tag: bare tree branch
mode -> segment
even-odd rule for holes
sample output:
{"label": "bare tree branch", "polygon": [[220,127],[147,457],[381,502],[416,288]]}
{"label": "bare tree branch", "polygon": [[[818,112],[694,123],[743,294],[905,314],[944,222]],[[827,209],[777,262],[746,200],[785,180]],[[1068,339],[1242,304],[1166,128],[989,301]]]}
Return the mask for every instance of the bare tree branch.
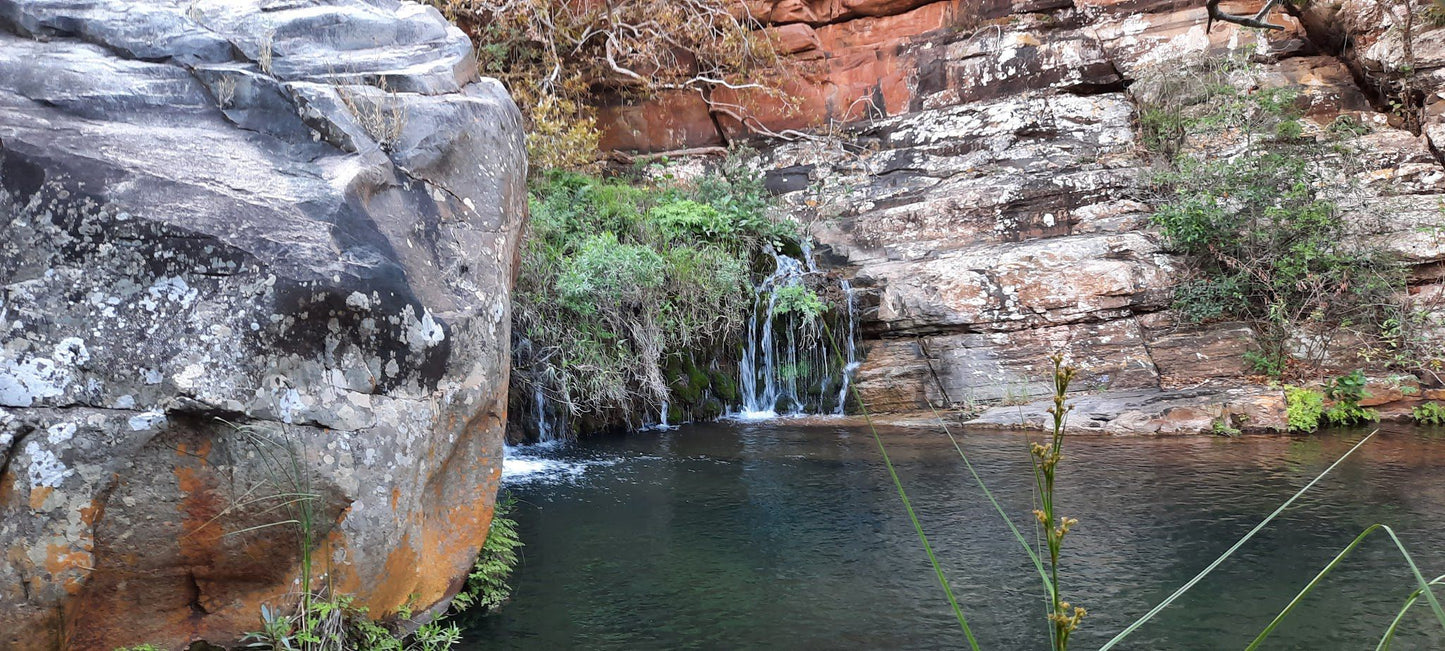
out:
{"label": "bare tree branch", "polygon": [[1247,27],[1274,30],[1285,30],[1284,26],[1267,22],[1263,20],[1280,0],[1268,0],[1260,10],[1253,16],[1232,14],[1219,9],[1220,0],[1206,0],[1206,7],[1209,18],[1206,28],[1206,32],[1210,32],[1214,21],[1218,21],[1232,23]]}

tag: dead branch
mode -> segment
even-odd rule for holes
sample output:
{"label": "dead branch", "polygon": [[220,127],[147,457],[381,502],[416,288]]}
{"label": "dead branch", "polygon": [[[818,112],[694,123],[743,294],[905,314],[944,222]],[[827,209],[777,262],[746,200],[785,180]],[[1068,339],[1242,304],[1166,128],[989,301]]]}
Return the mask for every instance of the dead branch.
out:
{"label": "dead branch", "polygon": [[1206,7],[1209,18],[1206,28],[1206,33],[1210,32],[1214,21],[1227,22],[1247,27],[1274,30],[1285,30],[1284,26],[1276,24],[1265,22],[1264,19],[1280,0],[1268,0],[1258,12],[1252,16],[1233,14],[1224,11],[1219,8],[1220,0],[1206,0]]}

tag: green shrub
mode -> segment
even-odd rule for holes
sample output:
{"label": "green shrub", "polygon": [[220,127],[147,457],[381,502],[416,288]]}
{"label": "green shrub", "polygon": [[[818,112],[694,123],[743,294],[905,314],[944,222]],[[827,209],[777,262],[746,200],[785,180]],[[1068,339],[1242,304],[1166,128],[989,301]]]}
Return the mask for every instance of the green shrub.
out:
{"label": "green shrub", "polygon": [[1215,278],[1201,278],[1182,282],[1175,287],[1173,305],[1188,322],[1195,323],[1207,322],[1229,317],[1236,311],[1238,305],[1244,300],[1243,287],[1247,282],[1234,275],[1226,275]]}
{"label": "green shrub", "polygon": [[1415,406],[1412,410],[1412,417],[1419,425],[1429,425],[1436,426],[1445,425],[1445,407],[1439,403],[1434,401]]}
{"label": "green shrub", "polygon": [[[1394,258],[1376,245],[1353,236],[1330,197],[1341,195],[1340,174],[1319,162],[1339,158],[1342,145],[1305,136],[1297,90],[1286,87],[1270,88],[1243,58],[1205,60],[1183,74],[1175,68],[1141,80],[1136,95],[1142,98],[1140,136],[1165,158],[1169,168],[1153,179],[1160,196],[1153,219],[1170,249],[1187,257],[1190,272],[1175,290],[1174,307],[1189,323],[1234,318],[1251,322],[1260,339],[1253,365],[1262,371],[1279,378],[1290,355],[1286,342],[1293,332],[1324,332],[1348,324],[1364,332],[1378,331],[1398,303],[1405,276]],[[1336,121],[1326,135],[1353,138],[1362,127],[1353,119]],[[1239,145],[1220,148],[1219,141]]]}
{"label": "green shrub", "polygon": [[[523,245],[522,264],[513,298],[514,394],[530,395],[540,386],[561,416],[584,415],[600,420],[653,411],[677,389],[663,366],[675,354],[727,348],[743,329],[753,304],[752,272],[754,261],[770,260],[765,249],[798,248],[796,224],[770,216],[768,196],[759,176],[736,154],[714,171],[693,182],[604,179],[575,173],[551,172],[532,181],[530,232]],[[796,309],[817,307],[804,300]]]}
{"label": "green shrub", "polygon": [[1285,360],[1275,356],[1270,356],[1258,351],[1251,350],[1243,353],[1243,359],[1249,366],[1251,370],[1268,376],[1277,379],[1282,376],[1286,365]]}
{"label": "green shrub", "polygon": [[1378,414],[1372,409],[1361,407],[1358,402],[1370,396],[1365,390],[1367,380],[1362,371],[1357,370],[1334,379],[1327,384],[1325,394],[1333,403],[1325,412],[1325,418],[1331,425],[1342,426],[1353,425],[1368,421],[1378,421]]}
{"label": "green shrub", "polygon": [[667,235],[680,238],[697,237],[715,241],[731,239],[737,231],[729,214],[724,213],[708,205],[687,198],[663,203],[653,208],[649,217],[655,221]]}
{"label": "green shrub", "polygon": [[1324,416],[1324,396],[1321,392],[1310,389],[1286,385],[1284,388],[1287,400],[1287,416],[1289,432],[1313,432],[1318,429],[1320,423]]}
{"label": "green shrub", "polygon": [[827,308],[822,299],[813,291],[801,283],[782,287],[775,294],[775,300],[772,306],[772,315],[794,314],[807,322],[815,322],[824,312]]}
{"label": "green shrub", "polygon": [[1153,218],[1171,249],[1188,257],[1194,278],[1176,287],[1174,306],[1186,320],[1195,322],[1234,317],[1251,322],[1261,338],[1256,366],[1278,377],[1289,354],[1285,344],[1290,332],[1303,328],[1328,329],[1347,323],[1372,325],[1378,331],[1405,280],[1390,254],[1363,247],[1349,236],[1334,204],[1316,195],[1323,182],[1309,156],[1294,150],[1256,150],[1231,159],[1213,160],[1183,157],[1175,170],[1155,178],[1169,199],[1159,206]]}
{"label": "green shrub", "polygon": [[639,306],[645,299],[648,292],[661,286],[664,281],[664,259],[658,252],[647,246],[620,243],[614,233],[606,232],[586,239],[579,250],[573,255],[566,258],[556,282],[557,291],[563,305],[583,315],[593,314],[601,306],[618,303],[628,306]]}

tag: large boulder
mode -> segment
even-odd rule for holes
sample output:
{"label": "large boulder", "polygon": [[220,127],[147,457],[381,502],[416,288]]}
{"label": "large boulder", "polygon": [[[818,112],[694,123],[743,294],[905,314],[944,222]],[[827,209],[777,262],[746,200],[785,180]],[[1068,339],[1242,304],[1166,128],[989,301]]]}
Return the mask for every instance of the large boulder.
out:
{"label": "large boulder", "polygon": [[223,644],[259,627],[263,605],[278,609],[304,585],[352,595],[375,616],[440,607],[459,588],[490,524],[500,468],[509,354],[509,297],[525,200],[526,165],[519,112],[497,81],[477,78],[470,43],[433,9],[391,0],[197,1],[164,2],[0,0],[0,649],[101,649],[146,642],[177,649],[199,638]]}

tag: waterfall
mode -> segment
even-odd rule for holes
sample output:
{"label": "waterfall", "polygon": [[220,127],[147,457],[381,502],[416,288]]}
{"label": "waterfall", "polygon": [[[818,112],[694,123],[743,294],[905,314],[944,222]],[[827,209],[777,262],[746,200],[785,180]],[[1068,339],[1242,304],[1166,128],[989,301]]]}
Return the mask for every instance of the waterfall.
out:
{"label": "waterfall", "polygon": [[852,286],[843,280],[841,286],[847,298],[846,357],[840,369],[838,365],[836,349],[822,337],[829,333],[795,313],[776,314],[779,292],[787,288],[802,285],[807,274],[821,274],[812,260],[810,248],[804,244],[802,260],[774,252],[775,271],[757,285],[753,311],[747,322],[746,341],[739,364],[741,403],[737,416],[747,419],[769,418],[780,414],[801,414],[809,411],[822,412],[833,398],[835,387],[842,386],[837,393],[839,404],[833,412],[842,414],[850,380],[849,375],[857,366],[855,342],[856,336],[856,306]]}
{"label": "waterfall", "polygon": [[856,359],[856,301],[854,291],[849,281],[841,279],[840,283],[846,297],[847,321],[847,331],[845,343],[845,349],[846,353],[845,364],[841,372],[841,388],[838,395],[838,404],[835,411],[837,415],[844,415],[852,373],[858,368],[859,364]]}
{"label": "waterfall", "polygon": [[[789,328],[785,336],[786,350],[779,351],[775,341],[773,313],[777,302],[777,294],[780,289],[801,283],[805,272],[800,261],[785,255],[773,253],[776,264],[775,271],[757,285],[754,311],[748,320],[747,345],[739,365],[742,403],[741,416],[745,418],[764,418],[775,416],[780,403],[786,403],[793,412],[801,409],[796,390],[796,349],[793,329]],[[778,364],[780,353],[788,356],[784,362],[792,364],[791,378],[781,378]],[[790,325],[794,320],[791,314],[782,318]]]}
{"label": "waterfall", "polygon": [[556,440],[553,428],[547,417],[546,404],[546,399],[541,382],[534,380],[533,384],[534,392],[533,400],[534,404],[534,413],[537,427],[538,444],[550,443]]}

